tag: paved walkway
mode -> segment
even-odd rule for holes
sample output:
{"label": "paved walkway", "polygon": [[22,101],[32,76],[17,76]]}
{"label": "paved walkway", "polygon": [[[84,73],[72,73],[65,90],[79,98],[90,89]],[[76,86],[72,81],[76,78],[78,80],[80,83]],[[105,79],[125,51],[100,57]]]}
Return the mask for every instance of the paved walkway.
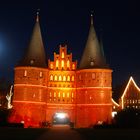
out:
{"label": "paved walkway", "polygon": [[48,131],[46,131],[43,135],[42,134],[38,140],[57,140],[55,139],[60,140],[84,140],[80,135],[79,133],[73,130],[67,125],[55,125]]}

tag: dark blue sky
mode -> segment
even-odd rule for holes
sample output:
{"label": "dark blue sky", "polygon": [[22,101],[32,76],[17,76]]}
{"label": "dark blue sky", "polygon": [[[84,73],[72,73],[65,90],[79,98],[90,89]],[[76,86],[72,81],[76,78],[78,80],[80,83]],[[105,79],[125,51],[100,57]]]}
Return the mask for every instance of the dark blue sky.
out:
{"label": "dark blue sky", "polygon": [[131,74],[140,86],[140,42],[140,10],[139,6],[138,1],[134,0],[114,0],[110,1],[104,0],[37,0],[32,0],[8,1],[6,0],[0,4],[0,77],[5,77],[8,79],[13,80],[14,67],[23,56],[29,41],[35,21],[36,12],[39,7],[40,9],[40,21],[42,33],[44,44],[48,57],[52,56],[54,51],[57,50],[59,44],[63,43],[67,43],[70,51],[72,51],[74,59],[80,60],[86,41],[88,34],[90,22],[90,12],[93,11],[94,20],[94,24],[98,37],[102,36],[105,54],[108,62],[113,70],[113,85],[121,84],[128,79]]}

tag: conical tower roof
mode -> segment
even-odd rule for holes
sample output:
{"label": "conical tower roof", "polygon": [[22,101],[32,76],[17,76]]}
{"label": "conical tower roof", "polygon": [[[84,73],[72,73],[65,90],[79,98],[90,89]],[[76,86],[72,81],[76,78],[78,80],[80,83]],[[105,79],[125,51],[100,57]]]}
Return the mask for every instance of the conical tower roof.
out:
{"label": "conical tower roof", "polygon": [[106,68],[108,67],[105,60],[103,49],[98,40],[97,37],[93,24],[93,17],[91,14],[91,24],[88,37],[84,51],[80,62],[79,68],[82,69],[100,68]]}
{"label": "conical tower roof", "polygon": [[43,68],[47,66],[46,61],[45,51],[42,39],[41,30],[40,31],[39,16],[37,12],[37,15],[36,22],[34,26],[32,35],[30,40],[29,45],[27,49],[26,53],[23,59],[19,64],[18,66],[26,66],[39,67],[43,67]]}

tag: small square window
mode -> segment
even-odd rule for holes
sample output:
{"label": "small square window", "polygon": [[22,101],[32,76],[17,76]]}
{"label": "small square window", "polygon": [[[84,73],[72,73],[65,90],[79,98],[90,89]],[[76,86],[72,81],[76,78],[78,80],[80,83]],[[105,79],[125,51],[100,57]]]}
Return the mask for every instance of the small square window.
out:
{"label": "small square window", "polygon": [[39,75],[41,79],[42,76],[43,78],[43,73],[41,71]]}
{"label": "small square window", "polygon": [[92,79],[95,79],[95,73],[92,73]]}
{"label": "small square window", "polygon": [[24,75],[26,78],[27,74],[27,70],[24,71]]}

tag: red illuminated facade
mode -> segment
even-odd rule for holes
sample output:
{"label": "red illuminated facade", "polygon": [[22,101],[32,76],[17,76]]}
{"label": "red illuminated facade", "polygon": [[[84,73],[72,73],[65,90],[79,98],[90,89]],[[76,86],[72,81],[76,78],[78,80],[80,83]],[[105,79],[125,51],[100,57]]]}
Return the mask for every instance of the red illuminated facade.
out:
{"label": "red illuminated facade", "polygon": [[72,53],[67,54],[67,45],[60,45],[58,54],[54,53],[54,59],[53,61],[49,59],[46,63],[45,51],[43,45],[39,23],[38,16],[36,22],[26,55],[20,63],[15,68],[14,88],[13,105],[13,112],[9,119],[10,122],[24,122],[25,127],[33,126],[31,127],[40,127],[42,122],[49,122],[53,123],[55,114],[60,112],[61,113],[65,113],[69,119],[70,122],[73,122],[75,127],[89,127],[98,123],[102,122],[111,123],[112,103],[112,70],[108,66],[105,61],[103,53],[103,49],[98,41],[93,25],[93,20],[91,15],[91,26],[89,31],[89,35],[87,41],[80,64],[81,65],[77,66],[77,61],[72,61]]}

